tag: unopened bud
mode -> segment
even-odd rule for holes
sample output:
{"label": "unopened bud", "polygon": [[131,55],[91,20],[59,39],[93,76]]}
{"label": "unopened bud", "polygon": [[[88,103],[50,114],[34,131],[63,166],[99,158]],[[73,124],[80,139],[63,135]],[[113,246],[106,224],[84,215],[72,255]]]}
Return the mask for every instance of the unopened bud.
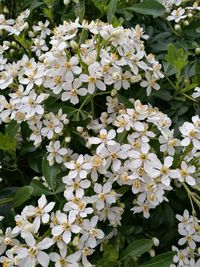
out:
{"label": "unopened bud", "polygon": [[72,142],[71,141],[71,137],[69,136],[65,138],[65,142],[68,143]]}
{"label": "unopened bud", "polygon": [[132,82],[130,83],[135,83],[139,82],[142,78],[140,74],[139,74],[135,76],[132,76],[130,80]]}
{"label": "unopened bud", "polygon": [[155,250],[153,249],[152,248],[149,252],[150,256],[153,257],[155,256]]}
{"label": "unopened bud", "polygon": [[78,236],[74,237],[74,238],[72,242],[73,246],[78,246],[78,245],[80,241],[79,237]]}
{"label": "unopened bud", "polygon": [[29,27],[28,22],[25,22],[24,27],[24,29],[28,29]]}
{"label": "unopened bud", "polygon": [[78,43],[73,40],[70,41],[70,47],[71,45],[72,49],[76,50],[74,49],[78,49],[79,46]]}
{"label": "unopened bud", "polygon": [[184,26],[188,26],[189,25],[189,21],[187,20],[186,20],[183,22]]}
{"label": "unopened bud", "polygon": [[187,16],[189,17],[187,18],[192,18],[193,16],[192,12],[191,14],[190,12]]}
{"label": "unopened bud", "polygon": [[4,40],[3,45],[8,46],[10,46],[10,42],[9,41],[5,41]]}
{"label": "unopened bud", "polygon": [[77,128],[77,132],[79,133],[83,133],[84,130],[83,127],[79,126]]}
{"label": "unopened bud", "polygon": [[154,246],[157,246],[155,247],[159,246],[160,242],[158,238],[154,237],[153,236],[152,240],[154,244]]}
{"label": "unopened bud", "polygon": [[115,89],[114,88],[111,92],[111,96],[113,97],[117,94],[117,90]]}
{"label": "unopened bud", "polygon": [[179,31],[181,28],[182,27],[178,24],[176,24],[174,28],[175,28],[176,31]]}
{"label": "unopened bud", "polygon": [[70,0],[64,0],[63,2],[65,3],[63,4],[67,6],[70,2]]}
{"label": "unopened bud", "polygon": [[200,47],[199,47],[195,49],[195,53],[196,55],[200,55]]}

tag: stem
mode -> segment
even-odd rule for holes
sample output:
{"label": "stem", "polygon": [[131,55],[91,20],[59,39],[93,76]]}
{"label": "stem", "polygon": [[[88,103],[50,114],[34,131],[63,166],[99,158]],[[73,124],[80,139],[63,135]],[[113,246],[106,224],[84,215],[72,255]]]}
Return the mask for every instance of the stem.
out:
{"label": "stem", "polygon": [[165,76],[173,88],[176,90],[176,87],[169,78],[166,74],[165,72],[164,74]]}
{"label": "stem", "polygon": [[110,94],[112,92],[110,91],[103,91],[105,92],[96,93],[95,96],[101,95]]}
{"label": "stem", "polygon": [[80,112],[85,104],[89,99],[91,96],[90,94],[89,96],[87,96],[85,100],[83,102],[78,110],[78,114]]}
{"label": "stem", "polygon": [[182,93],[185,97],[194,102],[199,102],[197,100],[188,95],[184,93]]}
{"label": "stem", "polygon": [[170,22],[167,21],[167,23],[169,27],[174,34],[179,37],[179,35],[173,28],[170,23]]}
{"label": "stem", "polygon": [[95,110],[93,97],[92,95],[90,99],[91,105],[91,109],[93,117],[95,117]]}

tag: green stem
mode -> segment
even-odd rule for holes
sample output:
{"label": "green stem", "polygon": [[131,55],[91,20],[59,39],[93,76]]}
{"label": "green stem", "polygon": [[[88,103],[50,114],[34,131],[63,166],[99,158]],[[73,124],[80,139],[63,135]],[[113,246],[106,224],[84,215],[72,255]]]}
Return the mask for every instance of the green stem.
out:
{"label": "green stem", "polygon": [[112,92],[110,91],[102,91],[104,92],[96,93],[95,96],[101,95],[110,94]]}

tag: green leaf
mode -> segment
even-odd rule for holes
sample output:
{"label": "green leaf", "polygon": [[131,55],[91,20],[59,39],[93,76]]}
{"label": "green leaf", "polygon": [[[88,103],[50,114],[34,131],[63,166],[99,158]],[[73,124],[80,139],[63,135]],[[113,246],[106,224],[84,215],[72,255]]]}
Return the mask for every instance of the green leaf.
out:
{"label": "green leaf", "polygon": [[14,197],[13,204],[14,207],[18,207],[20,206],[31,197],[33,191],[33,187],[31,186],[26,186],[19,188],[16,193]]}
{"label": "green leaf", "polygon": [[51,195],[54,193],[52,192],[45,187],[39,180],[33,179],[30,185],[32,186],[33,190],[33,191],[32,195],[35,196],[41,196],[42,194],[47,195]]}
{"label": "green leaf", "polygon": [[44,2],[33,1],[33,2],[30,6],[29,8],[31,12],[35,9],[36,9],[41,6],[45,4]]}
{"label": "green leaf", "polygon": [[15,140],[14,139],[18,131],[20,125],[14,120],[12,120],[8,125],[6,129],[6,133],[7,133],[11,140]]}
{"label": "green leaf", "polygon": [[133,258],[137,256],[139,256],[146,252],[147,252],[151,249],[153,245],[153,241],[150,239],[139,239],[141,240],[136,240],[131,243],[125,250],[121,257],[121,260],[123,260],[125,259],[129,256]]}
{"label": "green leaf", "polygon": [[126,108],[133,108],[133,104],[125,97],[122,95],[118,93],[117,96],[120,102],[125,105]]}
{"label": "green leaf", "polygon": [[142,265],[139,265],[139,267],[162,267],[160,266],[165,267],[169,267],[173,260],[173,256],[175,255],[175,252],[171,251],[169,252],[167,252],[159,255],[155,257],[154,257],[146,263]]}
{"label": "green leaf", "polygon": [[200,21],[198,20],[191,23],[191,24],[184,29],[184,33],[188,36],[193,38],[198,37],[196,38],[200,37]]}
{"label": "green leaf", "polygon": [[54,164],[53,166],[50,166],[48,161],[45,156],[43,159],[42,166],[42,171],[45,178],[48,184],[53,191],[56,189],[57,185],[57,175],[59,174],[60,170],[60,168],[58,164]]}
{"label": "green leaf", "polygon": [[6,133],[5,135],[1,133],[0,134],[0,149],[4,150],[5,151],[11,152],[15,151],[16,147],[16,140],[11,140],[8,134]]}
{"label": "green leaf", "polygon": [[134,5],[132,7],[126,8],[128,9],[141,14],[146,15],[151,15],[156,17],[164,15],[166,13],[166,9],[165,8],[162,4],[155,0],[144,0],[144,1]]}
{"label": "green leaf", "polygon": [[118,0],[111,0],[108,5],[107,12],[107,19],[109,23],[112,23],[113,18],[114,18],[117,6],[117,4]]}

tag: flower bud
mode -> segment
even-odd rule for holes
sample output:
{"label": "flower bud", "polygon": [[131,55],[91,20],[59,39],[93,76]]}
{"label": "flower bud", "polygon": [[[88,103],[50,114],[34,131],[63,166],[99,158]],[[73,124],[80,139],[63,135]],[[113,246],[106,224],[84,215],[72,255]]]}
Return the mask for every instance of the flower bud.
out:
{"label": "flower bud", "polygon": [[83,133],[84,130],[83,127],[79,126],[77,128],[77,132],[79,133]]}
{"label": "flower bud", "polygon": [[200,47],[199,47],[195,49],[195,53],[196,55],[200,55]]}
{"label": "flower bud", "polygon": [[114,88],[111,92],[111,96],[113,97],[117,94],[117,90],[115,89]]}
{"label": "flower bud", "polygon": [[28,22],[25,22],[24,25],[24,29],[28,29],[29,27]]}
{"label": "flower bud", "polygon": [[154,244],[154,246],[157,246],[155,247],[159,246],[160,242],[158,238],[154,237],[153,236],[152,240]]}
{"label": "flower bud", "polygon": [[155,256],[155,250],[153,249],[152,248],[149,252],[150,256],[153,257]]}
{"label": "flower bud", "polygon": [[193,14],[192,16],[192,13],[190,13],[186,16],[188,16],[188,18],[192,18]]}
{"label": "flower bud", "polygon": [[63,2],[65,3],[63,4],[67,6],[70,2],[70,0],[64,0]]}
{"label": "flower bud", "polygon": [[65,137],[65,141],[66,143],[70,143],[71,141],[71,137],[69,136],[67,137]]}
{"label": "flower bud", "polygon": [[10,46],[11,43],[9,41],[5,41],[4,40],[3,45],[8,46]]}
{"label": "flower bud", "polygon": [[175,28],[176,31],[179,31],[181,28],[182,27],[178,24],[176,24],[174,28]]}
{"label": "flower bud", "polygon": [[132,76],[130,80],[131,83],[135,83],[139,82],[142,78],[140,74],[139,74],[135,76]]}
{"label": "flower bud", "polygon": [[183,22],[184,26],[188,26],[189,25],[189,21],[187,20],[186,20]]}
{"label": "flower bud", "polygon": [[76,246],[74,247],[78,246],[78,245],[80,241],[79,237],[78,236],[74,237],[74,238],[72,242],[73,246]]}
{"label": "flower bud", "polygon": [[79,48],[79,47],[78,43],[73,40],[71,40],[70,43],[71,48],[75,50]]}

